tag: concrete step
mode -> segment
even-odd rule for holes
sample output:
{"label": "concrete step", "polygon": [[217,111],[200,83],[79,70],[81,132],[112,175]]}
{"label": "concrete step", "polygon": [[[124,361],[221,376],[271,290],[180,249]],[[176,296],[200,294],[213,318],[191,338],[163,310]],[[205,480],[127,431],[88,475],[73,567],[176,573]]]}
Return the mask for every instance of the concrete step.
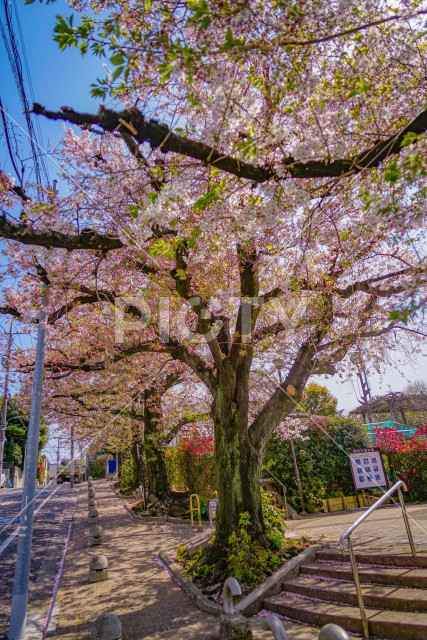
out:
{"label": "concrete step", "polygon": [[[418,554],[415,556],[409,553],[398,554],[382,553],[368,553],[356,551],[356,559],[358,563],[372,565],[390,567],[410,567],[427,568],[427,554]],[[349,557],[347,553],[343,555],[339,549],[327,549],[317,553],[318,560],[324,560],[337,562],[344,561],[349,561]]]}
{"label": "concrete step", "polygon": [[[301,622],[321,627],[326,624],[333,623],[340,625],[349,633],[362,633],[362,626],[359,609],[355,607],[345,606],[316,601],[299,597],[292,597],[285,594],[266,599],[263,603],[263,607],[269,611],[292,619]],[[413,613],[409,616],[402,616],[402,612],[392,611],[385,611],[367,608],[366,611],[369,624],[370,635],[389,640],[427,640],[427,613]]]}
{"label": "concrete step", "polygon": [[[395,611],[414,612],[427,612],[427,591],[422,589],[398,588],[394,586],[374,585],[363,585],[362,589],[365,607],[376,609],[387,609]],[[283,583],[284,591],[324,601],[338,603],[357,607],[358,603],[356,589],[354,583],[330,580],[326,581],[321,579],[307,576],[301,576]]]}
{"label": "concrete step", "polygon": [[[359,577],[362,584],[370,584],[393,585],[399,587],[405,587],[417,589],[423,588],[427,589],[427,571],[423,569],[396,567],[381,567],[381,568],[359,565],[358,568]],[[301,575],[308,575],[330,579],[340,580],[353,581],[353,575],[351,567],[349,563],[338,563],[316,562],[301,567]]]}

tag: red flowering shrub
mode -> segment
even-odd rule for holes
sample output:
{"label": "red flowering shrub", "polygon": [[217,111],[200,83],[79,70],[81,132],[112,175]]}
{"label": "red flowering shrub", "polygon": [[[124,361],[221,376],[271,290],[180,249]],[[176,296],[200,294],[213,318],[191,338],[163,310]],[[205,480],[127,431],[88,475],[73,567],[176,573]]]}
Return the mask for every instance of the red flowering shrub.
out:
{"label": "red flowering shrub", "polygon": [[376,440],[376,445],[386,454],[390,466],[404,481],[413,499],[427,499],[427,427],[421,427],[412,438],[407,439],[395,429],[381,428],[374,429]]}
{"label": "red flowering shrub", "polygon": [[167,456],[169,470],[172,476],[170,478],[171,484],[184,484],[187,490],[191,493],[196,493],[205,498],[211,497],[215,489],[214,439],[212,435],[194,429],[182,437],[181,441],[175,449],[170,449]]}
{"label": "red flowering shrub", "polygon": [[382,428],[376,427],[373,431],[375,435],[376,444],[383,452],[388,453],[394,453],[405,450],[406,442],[404,435],[395,429],[389,428]]}

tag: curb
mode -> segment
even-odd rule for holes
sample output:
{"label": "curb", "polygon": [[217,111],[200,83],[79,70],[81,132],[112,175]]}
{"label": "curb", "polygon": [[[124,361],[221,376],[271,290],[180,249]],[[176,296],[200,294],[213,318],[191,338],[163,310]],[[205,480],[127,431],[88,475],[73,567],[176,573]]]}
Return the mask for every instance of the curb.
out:
{"label": "curb", "polygon": [[210,601],[202,592],[181,570],[178,564],[173,560],[159,553],[157,557],[163,567],[195,603],[198,608],[207,613],[219,617],[224,613],[223,607]]}
{"label": "curb", "polygon": [[296,556],[290,559],[275,572],[272,574],[261,584],[236,605],[235,610],[246,617],[250,617],[257,614],[261,610],[263,600],[274,595],[278,595],[283,589],[282,584],[287,579],[299,576],[301,566],[314,562],[316,558],[317,552],[323,550],[326,545],[322,543],[317,543],[307,548]]}
{"label": "curb", "polygon": [[[282,590],[282,584],[285,579],[299,576],[301,566],[309,564],[315,560],[317,552],[322,550],[325,546],[322,542],[308,547],[297,556],[289,560],[235,606],[236,613],[240,613],[246,617],[251,617],[257,614],[262,608],[262,603],[265,598],[279,594]],[[173,559],[159,553],[157,557],[163,567],[203,612],[219,617],[224,613],[223,607],[209,600],[202,592],[182,571],[179,565]]]}

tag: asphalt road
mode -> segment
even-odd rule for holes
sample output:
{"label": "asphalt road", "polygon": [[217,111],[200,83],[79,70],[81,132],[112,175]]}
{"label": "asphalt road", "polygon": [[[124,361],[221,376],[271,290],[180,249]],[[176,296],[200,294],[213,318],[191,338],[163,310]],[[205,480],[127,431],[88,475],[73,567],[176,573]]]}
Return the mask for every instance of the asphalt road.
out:
{"label": "asphalt road", "polygon": [[[29,605],[30,613],[42,618],[47,614],[52,596],[53,589],[60,565],[71,521],[73,516],[79,489],[70,490],[69,485],[53,485],[45,487],[38,487],[35,508],[34,528],[30,574]],[[5,489],[0,491],[0,638],[5,638],[9,620],[17,546],[22,489]]]}

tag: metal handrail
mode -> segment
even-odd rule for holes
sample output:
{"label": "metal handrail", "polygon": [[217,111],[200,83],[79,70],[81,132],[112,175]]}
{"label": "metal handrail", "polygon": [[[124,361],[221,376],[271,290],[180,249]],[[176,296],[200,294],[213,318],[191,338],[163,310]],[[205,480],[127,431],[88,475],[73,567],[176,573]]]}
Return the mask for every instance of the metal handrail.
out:
{"label": "metal handrail", "polygon": [[263,471],[267,471],[276,482],[282,487],[283,491],[283,496],[286,503],[286,495],[288,491],[285,485],[277,478],[276,477],[267,467],[263,467]]}
{"label": "metal handrail", "polygon": [[401,480],[394,485],[380,498],[344,533],[340,536],[340,549],[344,555],[344,544],[347,539],[347,546],[357,594],[359,608],[361,616],[364,637],[369,639],[369,627],[365,609],[363,597],[357,567],[355,554],[351,540],[351,535],[356,528],[361,524],[389,498],[397,490],[401,509],[407,533],[412,555],[416,556],[416,550],[404,501],[401,489],[407,492],[407,488],[404,482]]}

